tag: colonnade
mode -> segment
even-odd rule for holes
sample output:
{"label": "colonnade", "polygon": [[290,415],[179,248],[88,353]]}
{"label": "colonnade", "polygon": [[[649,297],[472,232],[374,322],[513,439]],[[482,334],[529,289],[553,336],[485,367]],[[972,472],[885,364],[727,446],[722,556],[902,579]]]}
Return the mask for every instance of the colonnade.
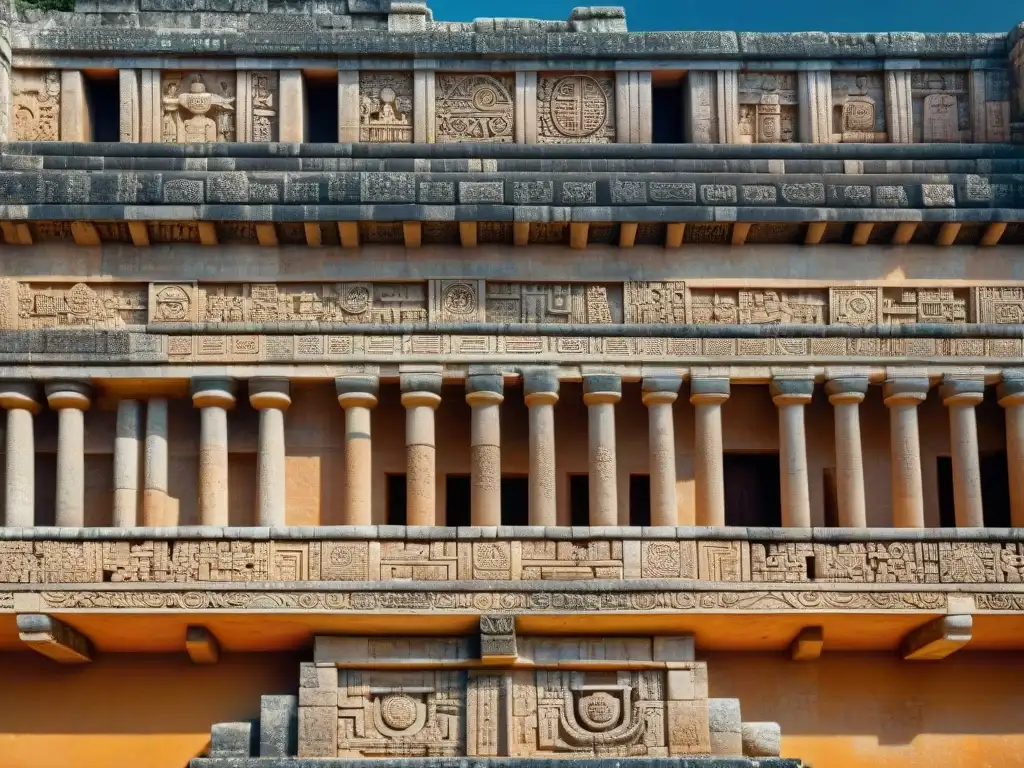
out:
{"label": "colonnade", "polygon": [[[167,524],[164,509],[168,496],[168,406],[164,397],[146,400],[126,399],[118,403],[114,457],[113,525],[120,527]],[[504,377],[500,369],[472,367],[466,377],[465,398],[471,409],[471,521],[477,527],[501,524],[501,408],[504,398]],[[442,374],[437,371],[413,371],[400,374],[401,400],[406,412],[407,524],[422,526],[436,525],[436,411],[441,402]],[[894,376],[883,383],[883,398],[891,417],[892,527],[925,527],[917,408],[931,388],[927,377]],[[722,409],[730,395],[730,378],[713,370],[692,372],[689,389],[695,424],[695,523],[702,526],[726,525]],[[235,406],[238,386],[234,380],[201,378],[191,381],[191,401],[200,413],[198,500],[200,523],[213,526],[228,525],[228,410]],[[769,388],[778,412],[782,526],[811,526],[805,411],[816,385],[813,376],[773,377]],[[622,378],[603,373],[583,376],[583,398],[588,410],[589,517],[592,526],[618,525],[615,408],[622,398]],[[556,453],[554,410],[559,400],[559,380],[555,368],[536,368],[522,372],[523,394],[529,413],[529,523],[538,526],[556,526]],[[65,528],[84,525],[84,411],[92,405],[93,391],[87,382],[54,382],[42,387],[47,405],[58,412],[56,524]],[[336,378],[337,399],[345,414],[346,525],[371,525],[372,449],[372,411],[378,403],[379,378],[361,374]],[[870,385],[866,374],[826,380],[824,389],[834,410],[838,521],[843,528],[867,526],[859,407]],[[956,526],[981,527],[983,514],[975,407],[983,400],[984,380],[946,377],[938,390],[949,412]],[[285,525],[285,413],[291,403],[288,379],[255,378],[248,381],[248,400],[259,413],[258,466],[258,522],[265,527]],[[34,525],[34,416],[43,405],[38,386],[24,382],[1,382],[0,404],[6,411],[6,526],[28,527]],[[649,415],[649,462],[652,526],[678,525],[674,411],[683,379],[679,372],[664,372],[642,378],[642,398]],[[1003,376],[998,399],[1005,410],[1012,525],[1024,527],[1024,377]]]}

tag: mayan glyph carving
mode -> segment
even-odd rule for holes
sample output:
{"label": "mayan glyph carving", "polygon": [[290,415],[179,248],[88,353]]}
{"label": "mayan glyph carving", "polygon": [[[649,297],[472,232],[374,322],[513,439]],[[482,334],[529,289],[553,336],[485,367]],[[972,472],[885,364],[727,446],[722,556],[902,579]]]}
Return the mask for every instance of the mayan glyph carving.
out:
{"label": "mayan glyph carving", "polygon": [[247,74],[247,80],[250,91],[250,102],[249,106],[250,122],[247,140],[254,142],[270,142],[278,140],[278,113],[277,109],[278,93],[278,74],[273,72],[252,72]]}
{"label": "mayan glyph carving", "polygon": [[52,285],[29,283],[20,283],[8,279],[0,281],[0,330],[57,329],[113,329],[144,325],[146,321],[146,286],[127,284],[103,284],[92,286],[81,283],[66,285]]}
{"label": "mayan glyph carving", "polygon": [[693,289],[690,296],[691,322],[702,324],[824,324],[827,320],[827,300],[824,291],[742,290],[721,290]]}
{"label": "mayan glyph carving", "polygon": [[615,82],[613,77],[604,75],[543,75],[538,80],[537,93],[538,143],[612,143],[616,141],[615,124]]}
{"label": "mayan glyph carving", "polygon": [[796,141],[797,109],[796,75],[789,73],[742,73],[738,79],[739,105],[737,143],[779,143]]}
{"label": "mayan glyph carving", "polygon": [[977,322],[988,324],[1017,324],[1024,323],[1024,287],[983,287],[975,289],[973,303],[975,310]]}
{"label": "mayan glyph carving", "polygon": [[911,92],[913,104],[914,141],[926,143],[958,143],[971,141],[970,105],[966,74],[961,72],[914,71],[911,75]]}
{"label": "mayan glyph carving", "polygon": [[487,282],[486,315],[488,322],[596,324],[622,322],[622,285],[591,285],[567,283],[561,284],[524,284]]}
{"label": "mayan glyph carving", "polygon": [[624,287],[625,323],[686,323],[686,297],[685,282],[645,282],[627,281]]}
{"label": "mayan glyph carving", "polygon": [[57,141],[60,137],[61,77],[57,70],[15,70],[11,72],[11,93],[12,99],[10,123],[11,127],[11,140],[16,141]]}
{"label": "mayan glyph carving", "polygon": [[438,74],[436,81],[436,135],[438,143],[448,143],[466,141],[499,142],[514,142],[514,86],[511,77],[479,74]]}
{"label": "mayan glyph carving", "polygon": [[[236,96],[237,80],[234,73],[222,72],[183,73],[167,72],[162,75],[161,94],[162,114],[161,141],[165,143],[186,143],[231,142],[236,140],[237,123],[236,116]],[[270,93],[268,85],[266,101],[269,106]]]}
{"label": "mayan glyph carving", "polygon": [[408,143],[413,141],[413,77],[411,73],[393,72],[361,72],[359,76],[360,108],[360,142]]}
{"label": "mayan glyph carving", "polygon": [[[991,143],[1004,143],[1010,141],[1010,116],[1011,112],[1010,103],[1010,94],[1011,90],[1009,73],[1006,69],[1001,68],[986,71],[981,75],[984,79],[984,116],[972,115],[972,122],[983,118],[986,132],[986,140]],[[978,109],[978,103],[972,103],[971,110]],[[979,137],[973,136],[973,141],[980,141]]]}
{"label": "mayan glyph carving", "polygon": [[832,72],[833,118],[833,143],[879,143],[888,141],[886,125],[884,84],[881,73],[846,73]]}
{"label": "mayan glyph carving", "polygon": [[968,320],[968,289],[937,288],[899,289],[880,289],[881,297],[880,322],[886,324],[919,323],[962,323]]}

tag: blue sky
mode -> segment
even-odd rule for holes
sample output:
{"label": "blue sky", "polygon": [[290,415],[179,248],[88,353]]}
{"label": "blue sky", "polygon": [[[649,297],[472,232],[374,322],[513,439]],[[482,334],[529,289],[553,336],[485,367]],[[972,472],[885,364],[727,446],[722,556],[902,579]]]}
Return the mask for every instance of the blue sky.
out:
{"label": "blue sky", "polygon": [[841,0],[488,0],[427,0],[437,21],[465,21],[480,17],[525,17],[547,19],[566,19],[574,6],[605,4],[626,6],[629,30],[680,30],[793,31],[814,30],[848,32],[910,31],[1005,32],[1024,19],[1024,4],[1013,0]]}

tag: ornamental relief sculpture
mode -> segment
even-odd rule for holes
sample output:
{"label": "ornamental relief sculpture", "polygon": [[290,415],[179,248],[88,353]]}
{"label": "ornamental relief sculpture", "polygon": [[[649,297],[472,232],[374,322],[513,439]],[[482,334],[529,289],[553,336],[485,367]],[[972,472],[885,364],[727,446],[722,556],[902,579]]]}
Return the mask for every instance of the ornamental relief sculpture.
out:
{"label": "ornamental relief sculpture", "polygon": [[831,77],[833,104],[833,134],[832,139],[834,143],[883,143],[889,140],[886,127],[884,82],[881,73],[845,73],[833,72]]}
{"label": "ornamental relief sculpture", "polygon": [[44,71],[36,70],[14,70],[11,74],[11,141],[55,141],[59,140],[61,96],[61,82],[60,73],[55,70]]}
{"label": "ornamental relief sculpture", "polygon": [[[161,95],[162,110],[161,142],[168,143],[234,142],[237,135],[236,108],[236,77],[234,73],[222,72],[207,72],[203,73],[163,73]],[[260,99],[268,108],[260,111],[269,111],[270,95],[268,90]]]}
{"label": "ornamental relief sculpture", "polygon": [[543,75],[539,77],[537,89],[538,143],[612,143],[616,142],[615,91],[614,77],[603,75],[568,75]]}
{"label": "ornamental relief sculpture", "polygon": [[967,77],[966,73],[914,71],[911,76],[911,88],[913,115],[914,141],[926,143],[938,142],[947,143],[971,142],[970,119],[970,103],[967,86]]}
{"label": "ornamental relief sculpture", "polygon": [[480,74],[438,74],[436,81],[436,138],[439,143],[472,142],[491,142],[510,143],[514,141],[514,84],[511,77]]}
{"label": "ornamental relief sculpture", "polygon": [[413,78],[411,73],[361,72],[359,76],[360,104],[360,142],[409,143],[413,141]]}
{"label": "ornamental relief sculpture", "polygon": [[780,143],[796,141],[797,111],[796,76],[792,74],[778,74],[744,73],[738,77],[739,105],[739,122],[737,136],[738,143]]}

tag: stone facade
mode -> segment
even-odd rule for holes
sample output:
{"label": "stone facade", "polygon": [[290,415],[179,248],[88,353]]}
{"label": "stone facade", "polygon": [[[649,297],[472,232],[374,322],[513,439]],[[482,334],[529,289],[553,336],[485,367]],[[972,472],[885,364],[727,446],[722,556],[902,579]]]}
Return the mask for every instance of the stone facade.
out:
{"label": "stone facade", "polygon": [[946,765],[950,756],[1001,766],[1018,758],[1024,567],[1024,288],[1016,251],[1024,241],[1020,31],[1002,35],[629,33],[621,8],[577,7],[567,20],[438,21],[422,1],[77,0],[73,13],[0,3],[0,591],[0,675],[17,705],[0,712],[4,762],[214,768],[351,767],[353,759],[410,768],[577,765],[797,768],[801,765]]}

